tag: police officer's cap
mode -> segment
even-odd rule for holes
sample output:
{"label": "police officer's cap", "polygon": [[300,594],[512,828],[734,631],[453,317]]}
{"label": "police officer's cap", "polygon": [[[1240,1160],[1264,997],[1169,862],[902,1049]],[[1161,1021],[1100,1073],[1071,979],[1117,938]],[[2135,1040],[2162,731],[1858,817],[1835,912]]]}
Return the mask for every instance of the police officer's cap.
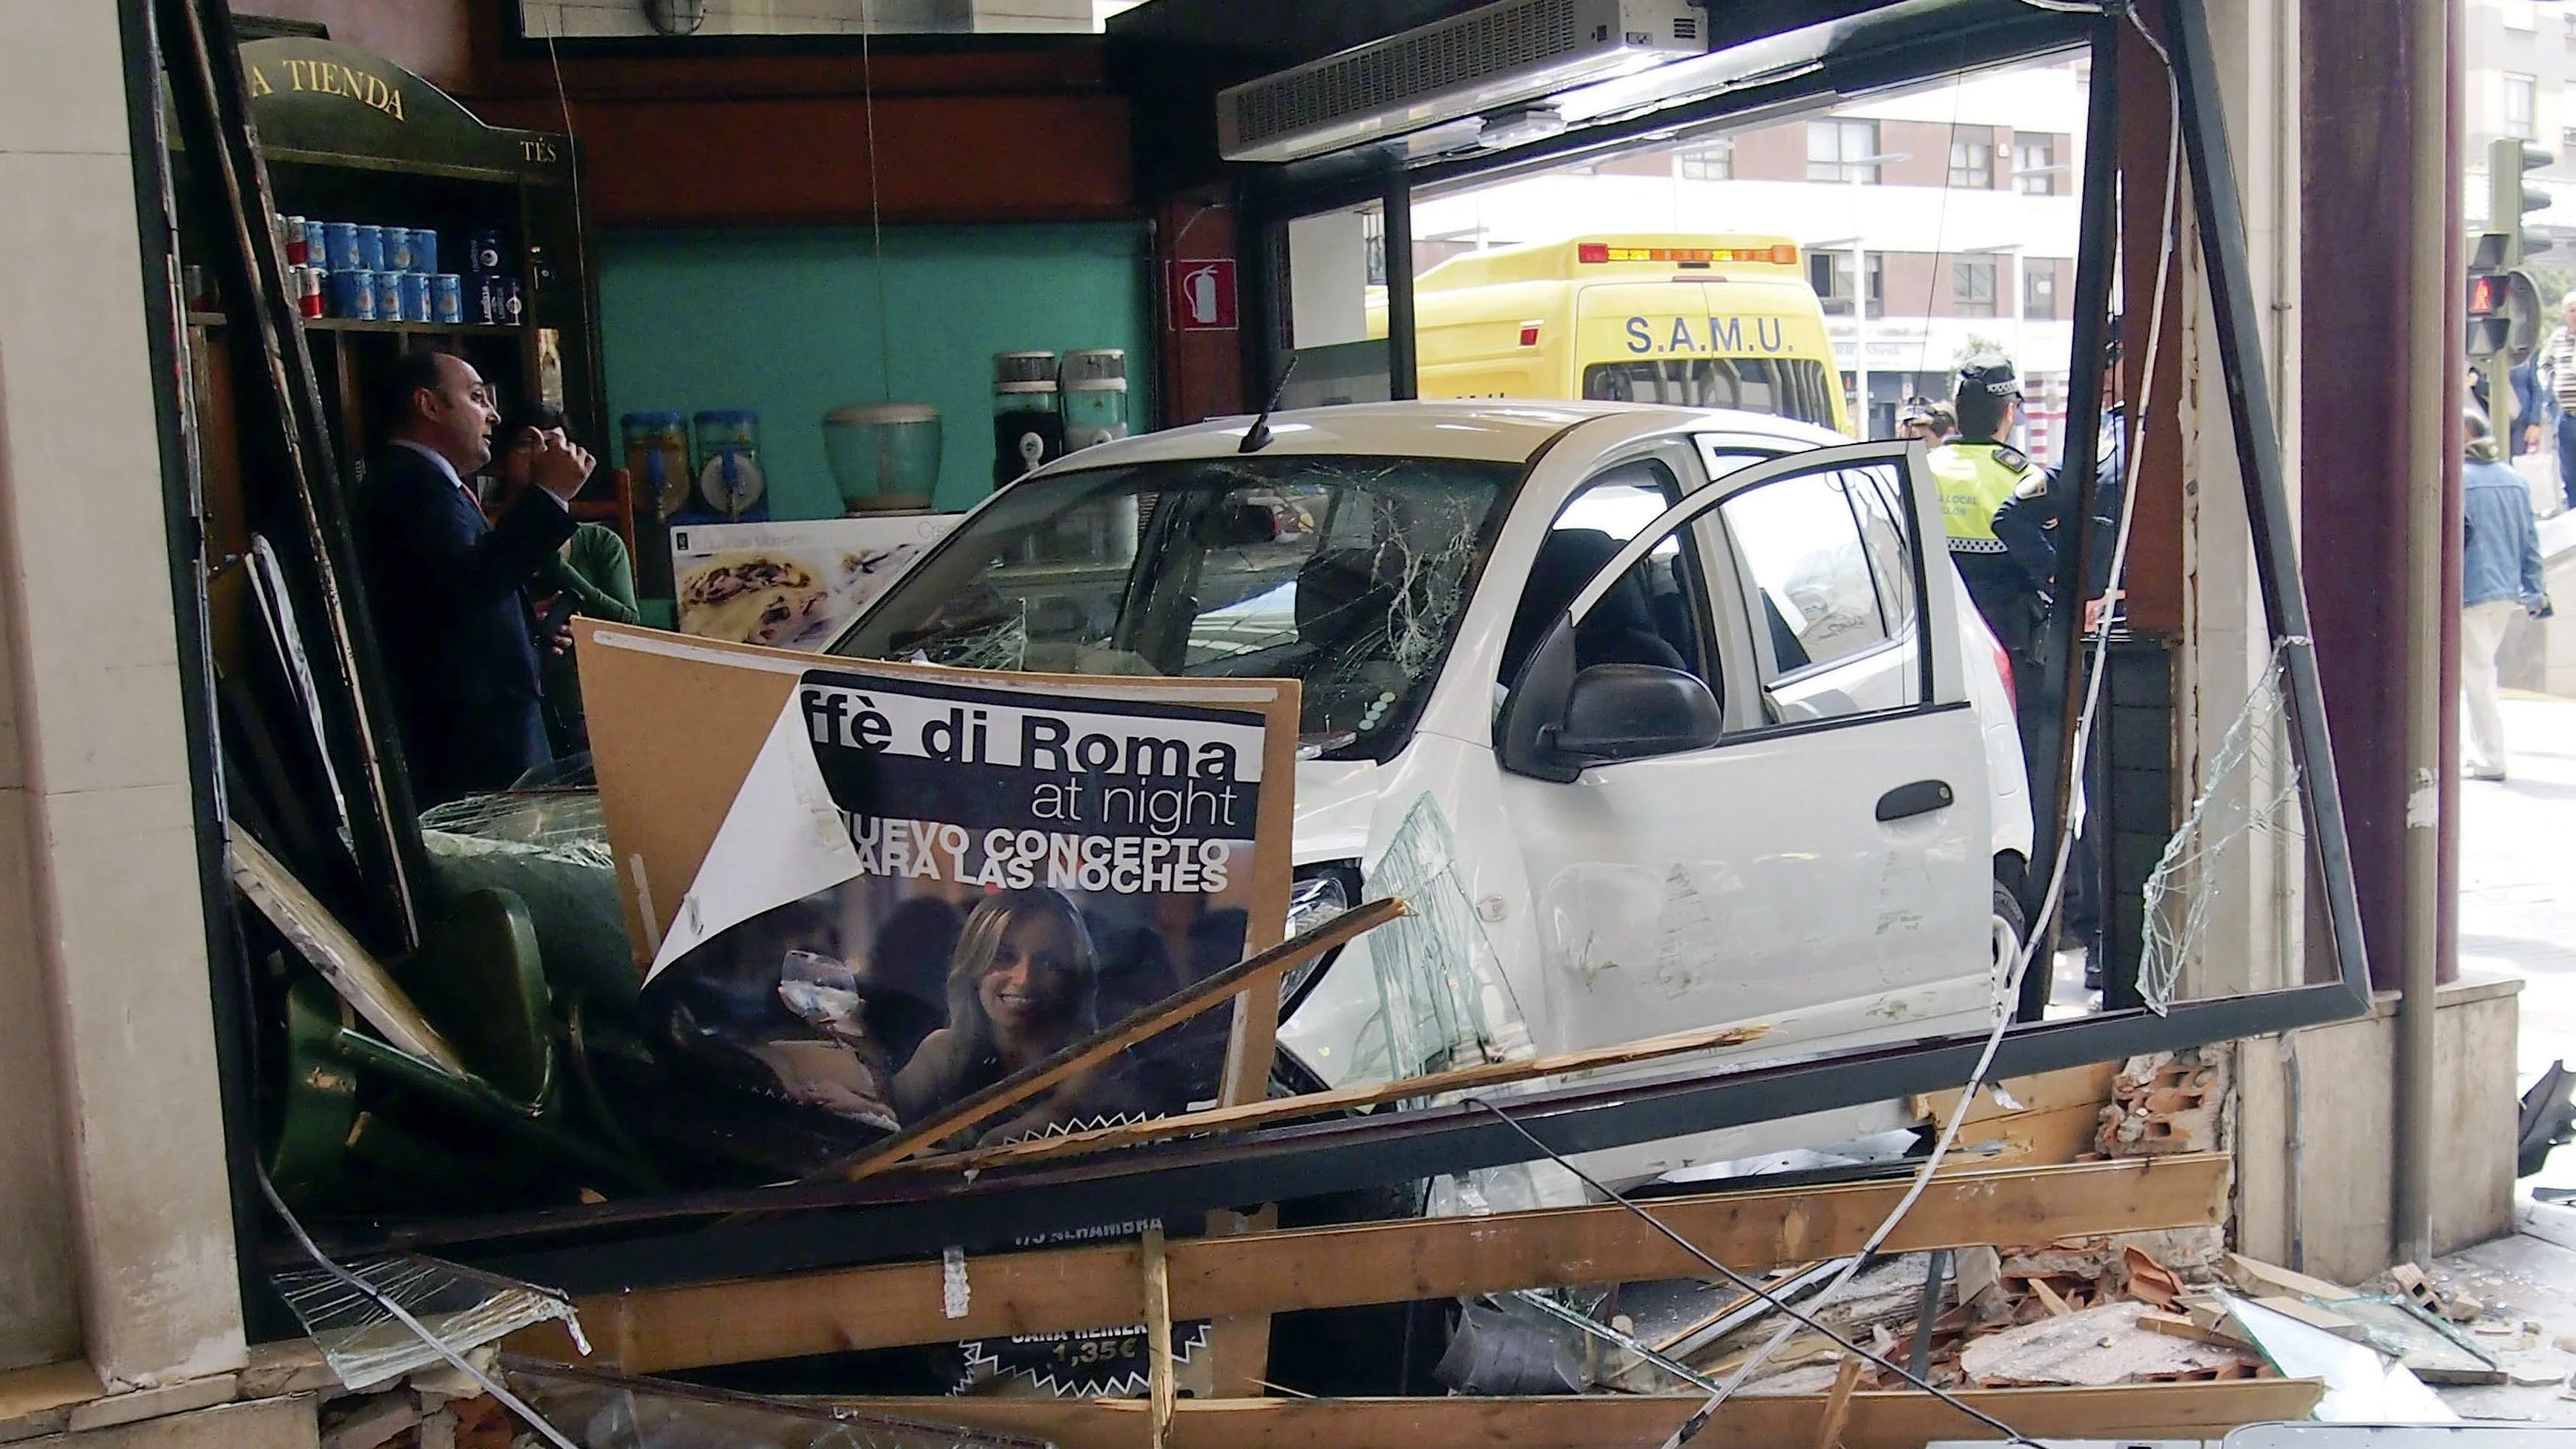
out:
{"label": "police officer's cap", "polygon": [[1931,399],[1915,396],[1904,400],[1898,411],[1899,423],[1910,425],[1928,422],[1933,419],[1936,405]]}
{"label": "police officer's cap", "polygon": [[1959,384],[1961,392],[1971,392],[1981,388],[1990,395],[2019,397],[2022,391],[2012,362],[2000,354],[1987,352],[1973,355],[1962,364],[1959,374]]}

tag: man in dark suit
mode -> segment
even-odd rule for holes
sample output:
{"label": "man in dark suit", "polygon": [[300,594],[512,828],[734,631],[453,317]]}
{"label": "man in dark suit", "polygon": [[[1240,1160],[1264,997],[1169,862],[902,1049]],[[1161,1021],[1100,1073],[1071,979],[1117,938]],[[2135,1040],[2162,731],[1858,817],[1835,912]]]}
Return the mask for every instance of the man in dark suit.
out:
{"label": "man in dark suit", "polygon": [[394,693],[417,803],[425,806],[504,787],[552,757],[541,712],[541,649],[561,649],[563,638],[541,640],[524,589],[546,569],[575,525],[567,506],[595,465],[589,453],[552,435],[538,440],[530,460],[531,483],[495,522],[488,522],[466,480],[489,462],[497,416],[488,385],[461,356],[435,351],[405,354],[388,373],[378,412],[385,445],[368,470],[356,515],[367,591]]}

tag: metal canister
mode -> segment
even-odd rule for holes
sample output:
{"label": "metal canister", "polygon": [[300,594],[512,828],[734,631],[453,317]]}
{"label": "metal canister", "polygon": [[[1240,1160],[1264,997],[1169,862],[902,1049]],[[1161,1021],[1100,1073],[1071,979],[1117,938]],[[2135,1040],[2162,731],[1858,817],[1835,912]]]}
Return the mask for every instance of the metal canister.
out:
{"label": "metal canister", "polygon": [[306,219],[300,216],[286,216],[281,219],[281,237],[284,244],[285,260],[289,266],[309,265],[313,259],[310,254]]}
{"label": "metal canister", "polygon": [[386,269],[383,241],[383,227],[373,224],[357,224],[355,228],[356,266],[361,270],[381,271]]}
{"label": "metal canister", "polygon": [[340,222],[324,223],[326,247],[323,265],[333,273],[359,270],[357,239],[357,228],[354,223]]}
{"label": "metal canister", "polygon": [[375,274],[361,269],[334,270],[329,275],[331,292],[330,311],[336,317],[353,320],[373,320],[376,316]]}
{"label": "metal canister", "polygon": [[438,273],[431,276],[432,320],[447,324],[458,324],[465,320],[461,277],[454,273]]}
{"label": "metal canister", "polygon": [[404,320],[426,323],[432,321],[429,275],[418,271],[405,271],[400,274],[402,313]]}
{"label": "metal canister", "polygon": [[397,226],[381,227],[385,260],[385,269],[400,272],[416,270],[412,260],[411,233],[407,227]]}
{"label": "metal canister", "polygon": [[410,232],[410,253],[412,269],[431,275],[438,275],[438,234],[434,229],[414,227]]}
{"label": "metal canister", "polygon": [[499,295],[496,320],[503,325],[518,326],[524,322],[521,282],[517,277],[504,277],[499,280]]}
{"label": "metal canister", "polygon": [[498,230],[482,230],[472,234],[468,270],[480,274],[493,274],[499,271],[501,263],[501,240]]}
{"label": "metal canister", "polygon": [[377,320],[400,320],[406,315],[403,309],[402,273],[389,270],[378,270],[371,273],[375,294],[375,316]]}
{"label": "metal canister", "polygon": [[[322,221],[309,219],[305,222],[306,242],[306,264],[326,271],[338,264],[330,260],[328,233],[328,225]],[[354,251],[354,230],[350,240],[352,254]]]}

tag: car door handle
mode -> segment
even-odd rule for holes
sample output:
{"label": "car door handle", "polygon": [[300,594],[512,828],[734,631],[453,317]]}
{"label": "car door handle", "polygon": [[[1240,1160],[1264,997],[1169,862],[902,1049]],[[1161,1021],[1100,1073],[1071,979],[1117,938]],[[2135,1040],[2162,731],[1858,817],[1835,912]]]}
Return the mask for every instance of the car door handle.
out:
{"label": "car door handle", "polygon": [[1955,793],[1947,782],[1939,780],[1923,780],[1896,787],[1879,798],[1874,816],[1881,824],[1936,811],[1955,803]]}

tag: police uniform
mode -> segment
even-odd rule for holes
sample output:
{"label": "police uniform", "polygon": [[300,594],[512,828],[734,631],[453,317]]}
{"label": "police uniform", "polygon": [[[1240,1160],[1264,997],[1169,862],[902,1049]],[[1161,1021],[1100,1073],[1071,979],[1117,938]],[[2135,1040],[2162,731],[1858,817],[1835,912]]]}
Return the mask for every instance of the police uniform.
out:
{"label": "police uniform", "polygon": [[[2053,510],[2030,506],[2014,509],[1999,533],[1998,516],[2011,502],[2034,506],[2049,498],[2049,475],[2017,449],[2001,441],[1958,439],[1930,450],[1927,461],[1939,492],[1950,554],[1990,630],[2014,658],[2017,675],[2034,663],[2054,568]],[[1996,396],[2020,394],[2011,363],[1988,354],[1969,359],[1960,372],[1961,391],[1984,388]]]}

